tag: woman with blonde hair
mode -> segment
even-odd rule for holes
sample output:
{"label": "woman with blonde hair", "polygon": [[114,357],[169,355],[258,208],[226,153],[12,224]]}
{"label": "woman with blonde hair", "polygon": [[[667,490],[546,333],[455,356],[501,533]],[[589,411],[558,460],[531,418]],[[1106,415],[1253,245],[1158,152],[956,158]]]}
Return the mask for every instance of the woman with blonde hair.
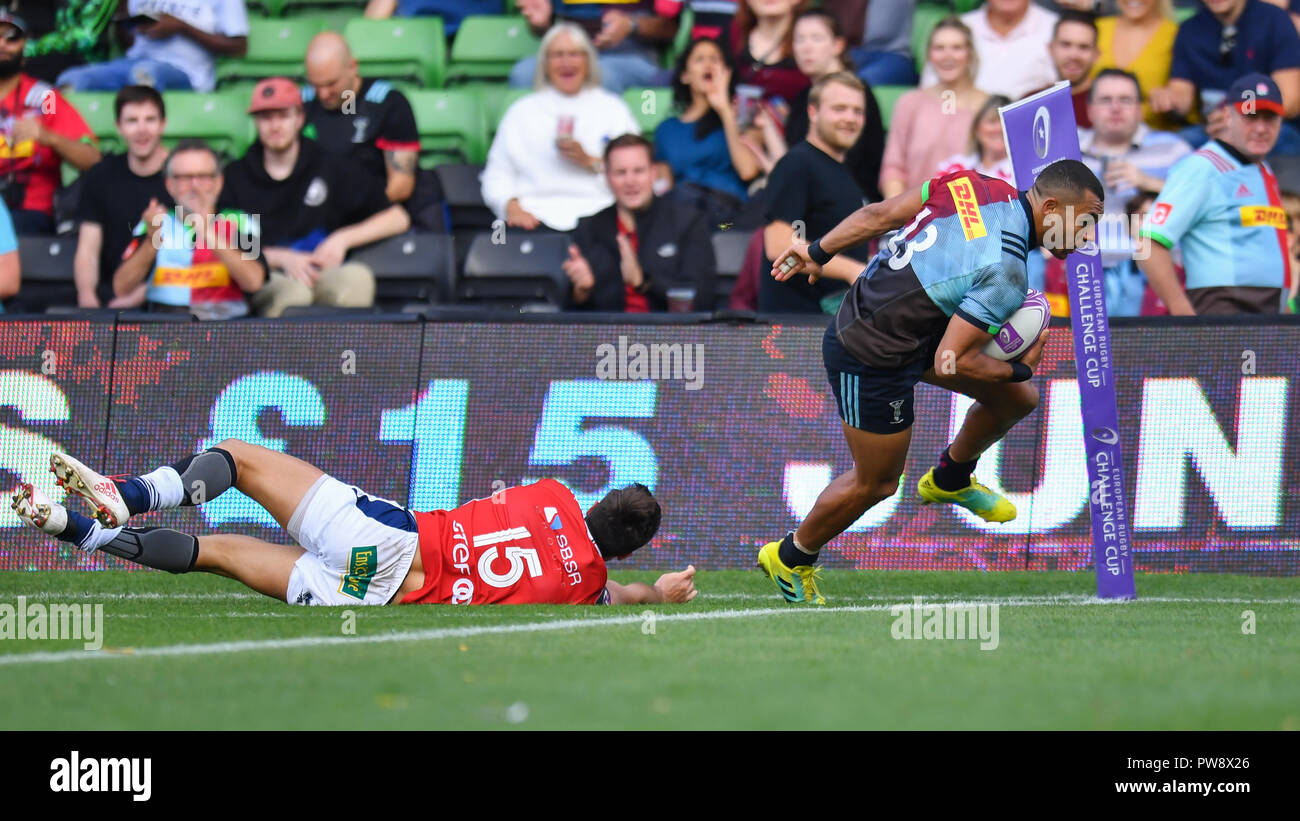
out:
{"label": "woman with blonde hair", "polygon": [[1164,115],[1152,111],[1148,102],[1153,89],[1160,89],[1168,82],[1178,25],[1174,17],[1172,0],[1119,0],[1119,15],[1097,18],[1099,57],[1092,69],[1093,79],[1105,68],[1116,68],[1130,72],[1137,77],[1143,98],[1143,116],[1148,125],[1157,128],[1170,127]]}
{"label": "woman with blonde hair", "polygon": [[605,178],[602,157],[605,144],[624,134],[639,134],[639,126],[622,98],[602,88],[596,50],[581,27],[571,23],[556,23],[541,40],[533,91],[517,100],[505,112],[489,152],[482,176],[482,193],[485,204],[511,227],[532,230],[543,226],[564,232],[575,228],[578,219],[606,208],[615,201]]}
{"label": "woman with blonde hair", "polygon": [[918,185],[931,177],[938,166],[953,155],[964,152],[975,115],[989,96],[974,86],[978,63],[971,29],[955,15],[940,21],[930,33],[927,48],[927,60],[934,69],[938,80],[935,84],[910,91],[898,99],[892,115],[880,175],[880,191],[886,199]]}

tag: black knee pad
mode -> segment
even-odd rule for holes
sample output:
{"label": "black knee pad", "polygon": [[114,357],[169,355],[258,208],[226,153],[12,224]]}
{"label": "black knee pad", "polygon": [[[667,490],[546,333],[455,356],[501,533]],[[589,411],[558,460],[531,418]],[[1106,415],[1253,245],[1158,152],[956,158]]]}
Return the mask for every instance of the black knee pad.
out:
{"label": "black knee pad", "polygon": [[191,571],[198,557],[199,547],[197,537],[167,528],[124,528],[113,540],[99,549],[110,554],[145,566],[178,574]]}

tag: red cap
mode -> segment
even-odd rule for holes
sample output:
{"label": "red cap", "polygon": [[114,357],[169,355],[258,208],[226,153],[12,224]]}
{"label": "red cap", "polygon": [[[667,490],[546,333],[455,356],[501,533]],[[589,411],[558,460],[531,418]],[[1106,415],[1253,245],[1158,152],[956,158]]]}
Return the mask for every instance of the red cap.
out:
{"label": "red cap", "polygon": [[302,106],[302,98],[300,90],[295,83],[285,77],[275,77],[261,80],[253,90],[248,114],[271,110],[298,108]]}

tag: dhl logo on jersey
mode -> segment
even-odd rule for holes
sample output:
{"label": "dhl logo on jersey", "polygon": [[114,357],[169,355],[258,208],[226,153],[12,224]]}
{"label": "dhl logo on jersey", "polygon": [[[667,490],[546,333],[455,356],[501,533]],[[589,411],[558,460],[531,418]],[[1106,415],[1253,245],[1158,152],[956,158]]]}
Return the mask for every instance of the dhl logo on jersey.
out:
{"label": "dhl logo on jersey", "polygon": [[31,158],[34,154],[34,150],[35,144],[33,140],[26,140],[16,144],[12,143],[4,136],[0,134],[0,159],[18,159]]}
{"label": "dhl logo on jersey", "polygon": [[947,183],[948,187],[952,195],[966,241],[984,237],[987,233],[972,185],[968,179],[960,179]]}
{"label": "dhl logo on jersey", "polygon": [[1240,208],[1241,223],[1243,227],[1263,226],[1281,230],[1286,230],[1286,214],[1282,208],[1274,206],[1244,206]]}
{"label": "dhl logo on jersey", "polygon": [[216,262],[211,263],[201,263],[188,267],[157,267],[155,274],[153,284],[157,286],[179,286],[191,288],[204,288],[223,287],[230,284],[229,272],[223,263]]}

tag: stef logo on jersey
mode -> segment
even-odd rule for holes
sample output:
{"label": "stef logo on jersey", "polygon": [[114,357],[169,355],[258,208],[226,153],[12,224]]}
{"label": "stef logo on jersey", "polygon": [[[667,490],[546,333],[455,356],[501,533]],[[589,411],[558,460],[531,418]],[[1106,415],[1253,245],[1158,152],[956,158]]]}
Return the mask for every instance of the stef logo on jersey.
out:
{"label": "stef logo on jersey", "polygon": [[1151,215],[1151,223],[1155,225],[1163,225],[1172,209],[1171,205],[1167,203],[1157,203]]}
{"label": "stef logo on jersey", "polygon": [[469,578],[471,571],[469,563],[470,555],[467,535],[463,526],[459,521],[453,521],[452,567],[463,575],[453,583],[451,604],[470,604],[473,598],[474,588],[473,581]]}

